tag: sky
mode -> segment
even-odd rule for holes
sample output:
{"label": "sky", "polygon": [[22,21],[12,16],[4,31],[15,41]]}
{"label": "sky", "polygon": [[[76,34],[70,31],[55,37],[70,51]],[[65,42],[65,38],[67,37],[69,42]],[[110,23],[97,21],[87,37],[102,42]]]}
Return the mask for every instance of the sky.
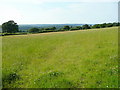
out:
{"label": "sky", "polygon": [[0,0],[0,25],[5,22],[10,21],[8,20],[13,20],[19,24],[92,24],[113,22],[117,22],[118,20],[118,1],[120,0]]}

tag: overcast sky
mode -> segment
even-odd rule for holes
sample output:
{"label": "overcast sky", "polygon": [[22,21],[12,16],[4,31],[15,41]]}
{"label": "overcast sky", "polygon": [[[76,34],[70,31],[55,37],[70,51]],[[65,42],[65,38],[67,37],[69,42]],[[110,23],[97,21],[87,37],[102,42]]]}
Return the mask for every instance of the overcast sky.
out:
{"label": "overcast sky", "polygon": [[120,0],[0,0],[0,24],[9,20],[13,20],[19,24],[62,24],[71,23],[75,24],[76,23],[83,24],[87,23],[88,24],[102,23],[107,22],[117,22],[118,20],[118,1]]}

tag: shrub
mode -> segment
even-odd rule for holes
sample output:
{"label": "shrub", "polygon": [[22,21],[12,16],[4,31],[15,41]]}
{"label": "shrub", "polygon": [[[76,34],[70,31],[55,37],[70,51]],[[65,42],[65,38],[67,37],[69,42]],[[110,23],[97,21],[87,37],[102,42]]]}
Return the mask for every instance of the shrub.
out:
{"label": "shrub", "polygon": [[30,33],[38,33],[39,31],[39,29],[37,28],[32,28],[27,31]]}

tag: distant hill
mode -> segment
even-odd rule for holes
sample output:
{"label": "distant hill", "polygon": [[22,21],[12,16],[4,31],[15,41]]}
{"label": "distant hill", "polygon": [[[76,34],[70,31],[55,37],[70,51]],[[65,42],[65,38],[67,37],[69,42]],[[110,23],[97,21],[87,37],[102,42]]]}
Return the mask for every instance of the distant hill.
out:
{"label": "distant hill", "polygon": [[[24,25],[19,25],[19,29],[25,31],[29,29],[34,27],[39,28],[43,28],[56,27],[58,29],[62,28],[63,26],[68,25],[72,27],[81,26],[84,24],[22,24]],[[92,25],[94,24],[89,24]]]}
{"label": "distant hill", "polygon": [[[43,28],[56,27],[58,29],[59,29],[66,25],[73,27],[85,25],[83,24],[20,24],[19,26],[19,30],[25,31],[29,29],[34,27],[39,28]],[[2,31],[1,24],[0,26],[0,33]],[[94,24],[90,24],[88,25],[92,25]]]}

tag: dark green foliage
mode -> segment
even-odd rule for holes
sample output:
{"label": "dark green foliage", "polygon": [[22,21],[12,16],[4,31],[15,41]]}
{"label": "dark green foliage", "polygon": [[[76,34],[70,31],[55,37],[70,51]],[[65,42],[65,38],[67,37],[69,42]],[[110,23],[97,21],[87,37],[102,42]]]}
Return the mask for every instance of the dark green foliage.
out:
{"label": "dark green foliage", "polygon": [[113,25],[114,26],[120,26],[120,25],[119,21],[118,23],[114,22]]}
{"label": "dark green foliage", "polygon": [[56,27],[53,27],[50,29],[55,30],[56,30]]}
{"label": "dark green foliage", "polygon": [[[57,27],[53,26],[54,27],[41,28],[37,28],[35,27],[28,30],[27,29],[27,33],[26,31],[19,31],[18,35],[19,34],[24,34],[23,32],[26,32],[25,34],[27,34],[28,31],[30,33],[42,33],[53,32],[64,31],[81,30],[95,28],[103,28],[116,26],[120,26],[120,23],[119,22],[115,22],[113,23],[108,23],[98,24],[90,25],[86,24],[81,26],[72,27],[74,26],[65,25],[64,27],[58,29]],[[2,24],[3,34],[4,35],[16,35],[15,31],[16,32],[18,32],[18,27],[17,23],[16,23],[13,21],[9,21],[7,22]]]}
{"label": "dark green foliage", "polygon": [[7,84],[10,84],[15,82],[15,81],[20,79],[20,76],[15,72],[13,73],[8,74],[10,75],[4,76],[3,80],[2,78],[3,83],[3,87],[6,87]]}
{"label": "dark green foliage", "polygon": [[67,25],[63,27],[63,30],[70,30],[70,27]]}
{"label": "dark green foliage", "polygon": [[75,27],[80,30],[83,28],[80,26]]}
{"label": "dark green foliage", "polygon": [[17,23],[16,23],[12,20],[9,21],[2,24],[2,32],[5,33],[14,33],[19,31]]}
{"label": "dark green foliage", "polygon": [[41,28],[41,30],[40,28],[41,32],[55,32],[56,31],[56,27],[52,27],[48,28]]}
{"label": "dark green foliage", "polygon": [[45,28],[40,28],[39,31],[39,33],[42,33],[44,29]]}
{"label": "dark green foliage", "polygon": [[109,23],[105,26],[110,27],[114,26],[113,25],[112,23]]}
{"label": "dark green foliage", "polygon": [[31,28],[31,29],[27,31],[30,33],[38,33],[39,31],[39,29],[37,28]]}
{"label": "dark green foliage", "polygon": [[101,24],[100,23],[100,28],[104,28],[107,27],[107,24],[105,23]]}
{"label": "dark green foliage", "polygon": [[87,24],[86,24],[82,26],[82,29],[90,29],[90,26]]}
{"label": "dark green foliage", "polygon": [[106,23],[100,24],[96,24],[90,27],[93,28],[100,28],[111,27],[116,26],[120,26],[120,23],[119,22],[116,22],[112,23]]}
{"label": "dark green foliage", "polygon": [[49,28],[44,28],[44,30],[56,30],[56,27],[51,27]]}
{"label": "dark green foliage", "polygon": [[77,28],[72,28],[69,30],[80,30]]}
{"label": "dark green foliage", "polygon": [[49,28],[44,28],[44,30],[52,30]]}
{"label": "dark green foliage", "polygon": [[93,28],[100,28],[100,24],[96,24],[91,27]]}

